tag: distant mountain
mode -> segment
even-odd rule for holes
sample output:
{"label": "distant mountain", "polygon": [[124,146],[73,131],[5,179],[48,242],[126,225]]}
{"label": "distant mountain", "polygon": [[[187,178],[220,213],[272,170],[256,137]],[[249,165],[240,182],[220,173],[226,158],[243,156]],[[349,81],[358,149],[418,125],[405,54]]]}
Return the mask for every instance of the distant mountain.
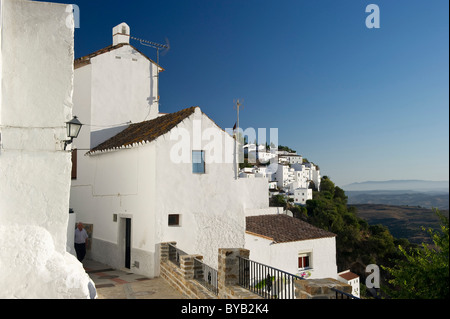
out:
{"label": "distant mountain", "polygon": [[348,203],[352,205],[355,204],[374,204],[397,205],[414,206],[419,207],[430,208],[449,209],[449,181],[443,181],[407,180],[391,180],[389,181],[369,181],[357,183],[353,183],[342,187],[345,191],[348,198]]}
{"label": "distant mountain", "polygon": [[409,191],[347,191],[345,192],[348,197],[348,204],[352,205],[359,204],[378,204],[402,206],[420,207],[427,208],[449,209],[449,193]]}
{"label": "distant mountain", "polygon": [[371,181],[359,182],[346,185],[342,187],[345,191],[405,191],[428,192],[432,192],[449,193],[449,181],[437,181],[415,180],[389,180],[387,181]]}

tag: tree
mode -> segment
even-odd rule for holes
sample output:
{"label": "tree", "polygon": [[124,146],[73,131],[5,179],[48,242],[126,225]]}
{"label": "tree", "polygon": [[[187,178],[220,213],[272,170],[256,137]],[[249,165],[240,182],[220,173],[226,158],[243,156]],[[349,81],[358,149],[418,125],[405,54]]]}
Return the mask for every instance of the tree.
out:
{"label": "tree", "polygon": [[342,202],[347,203],[348,197],[346,195],[344,190],[337,186],[336,186],[334,190],[334,198],[342,200]]}
{"label": "tree", "polygon": [[334,196],[335,189],[335,185],[327,176],[323,176],[323,177],[321,180],[320,189],[322,193],[328,192],[332,195],[330,196]]}
{"label": "tree", "polygon": [[285,208],[287,204],[286,199],[283,195],[275,195],[271,197],[269,201],[269,206],[274,207],[283,207]]}
{"label": "tree", "polygon": [[429,246],[423,243],[421,248],[412,248],[408,250],[399,245],[399,249],[406,258],[393,267],[381,267],[390,274],[393,279],[388,281],[391,286],[385,288],[391,298],[408,299],[440,299],[449,298],[449,220],[437,210],[434,210],[441,222],[441,232],[428,229],[429,234],[433,240],[434,246]]}

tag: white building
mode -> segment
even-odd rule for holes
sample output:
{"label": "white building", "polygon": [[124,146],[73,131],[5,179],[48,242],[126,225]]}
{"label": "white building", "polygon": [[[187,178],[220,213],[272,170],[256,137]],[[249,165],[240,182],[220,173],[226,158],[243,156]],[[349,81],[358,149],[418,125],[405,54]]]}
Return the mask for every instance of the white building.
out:
{"label": "white building", "polygon": [[320,184],[321,180],[320,171],[316,165],[312,163],[308,162],[307,162],[302,164],[296,163],[292,164],[291,166],[296,172],[300,172],[302,173],[298,175],[298,181],[300,184],[299,188],[300,187],[309,187],[311,182],[313,182],[315,187],[318,190],[320,190]]}
{"label": "white building", "polygon": [[312,189],[308,188],[296,188],[294,191],[294,203],[297,204],[301,205],[305,205],[307,200],[309,200],[313,198]]}
{"label": "white building", "polygon": [[289,194],[289,197],[294,198],[294,202],[302,205],[306,204],[306,201],[313,198],[312,188],[319,190],[320,188],[320,172],[316,165],[308,162],[304,164],[297,155],[280,155],[284,159],[280,162],[287,163],[288,161],[292,162],[288,164],[275,164],[277,168],[274,174],[266,174],[270,182],[276,182],[278,188]]}
{"label": "white building", "polygon": [[250,249],[250,259],[280,269],[289,273],[296,274],[310,279],[327,278],[337,278],[336,249],[335,234],[326,231],[313,226],[299,219],[282,214],[266,214],[268,215],[251,216],[247,216],[246,223],[245,248]]}
{"label": "white building", "polygon": [[129,44],[130,34],[130,28],[125,22],[113,28],[113,45],[102,49],[77,59],[74,64],[75,73],[74,80],[74,113],[84,123],[90,124],[88,129],[82,131],[81,140],[89,143],[79,144],[79,148],[88,149],[92,148],[121,131],[131,123],[136,123],[155,118],[159,115],[158,78],[160,73],[163,69],[133,46]]}
{"label": "white building", "polygon": [[[126,42],[129,37],[123,37],[123,42],[98,51],[75,62],[74,109],[82,122],[86,121],[93,124],[75,142],[74,146],[78,148],[76,177],[72,180],[71,205],[79,220],[93,226],[91,258],[118,268],[126,267],[137,273],[152,277],[159,275],[159,251],[158,246],[159,242],[176,241],[179,248],[189,253],[202,254],[206,263],[214,267],[217,263],[217,248],[230,247],[245,247],[245,210],[268,209],[268,181],[261,178],[237,179],[233,157],[236,142],[197,107],[190,107],[174,113],[161,115],[155,102],[157,87],[154,77],[161,68]],[[134,124],[120,126],[129,120]],[[115,126],[106,130],[103,126]]]}
{"label": "white building", "polygon": [[260,163],[265,163],[263,164],[270,163],[271,160],[276,158],[277,156],[277,154],[271,152],[263,151],[262,150],[258,152],[258,159]]}
{"label": "white building", "polygon": [[302,164],[303,162],[303,157],[300,155],[293,154],[289,154],[287,155],[278,155],[278,160],[280,164]]}
{"label": "white building", "polygon": [[66,132],[66,122],[72,119],[73,62],[74,42],[74,22],[71,5],[32,1],[0,0],[0,7],[0,265],[0,281],[2,285],[0,298],[36,299],[49,298],[87,298],[95,296],[95,290],[92,282],[77,259],[66,251],[66,243],[69,214],[70,170],[71,166],[70,152],[64,150],[64,141],[68,139]]}
{"label": "white building", "polygon": [[288,165],[286,165],[278,164],[278,168],[276,171],[272,176],[272,180],[277,182],[277,185],[280,189],[289,188],[289,185],[293,183],[295,180],[295,170]]}
{"label": "white building", "polygon": [[360,298],[360,280],[358,275],[348,270],[342,272],[338,273],[338,275],[337,279],[342,282],[343,282],[352,286],[352,295],[356,296],[356,297]]}

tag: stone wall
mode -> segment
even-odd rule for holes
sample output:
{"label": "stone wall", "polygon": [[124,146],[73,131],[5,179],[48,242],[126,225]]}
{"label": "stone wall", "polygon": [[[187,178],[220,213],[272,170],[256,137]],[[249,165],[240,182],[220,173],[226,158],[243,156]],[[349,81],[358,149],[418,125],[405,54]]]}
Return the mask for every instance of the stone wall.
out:
{"label": "stone wall", "polygon": [[188,298],[193,299],[217,299],[217,296],[198,283],[194,278],[194,273],[199,270],[194,268],[194,258],[202,260],[203,257],[199,255],[188,255],[180,256],[180,268],[169,260],[169,244],[176,245],[175,241],[168,243],[160,243],[160,276],[166,280],[170,285],[179,291]]}
{"label": "stone wall", "polygon": [[261,299],[263,298],[238,285],[239,277],[239,266],[238,257],[249,258],[250,251],[246,249],[225,249],[219,249],[218,264],[218,273],[219,299]]}
{"label": "stone wall", "polygon": [[341,291],[346,293],[351,294],[352,290],[351,286],[334,279],[330,278],[324,278],[326,279],[303,280],[298,280],[294,282],[295,288],[295,299],[336,299],[336,292],[330,288],[334,288]]}

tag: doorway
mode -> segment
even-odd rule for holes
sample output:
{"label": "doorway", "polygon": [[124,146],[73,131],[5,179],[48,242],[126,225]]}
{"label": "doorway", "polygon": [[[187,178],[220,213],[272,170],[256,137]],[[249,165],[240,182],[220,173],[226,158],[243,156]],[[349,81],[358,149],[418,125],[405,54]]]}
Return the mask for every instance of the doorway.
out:
{"label": "doorway", "polygon": [[131,218],[125,218],[125,268],[131,269]]}

